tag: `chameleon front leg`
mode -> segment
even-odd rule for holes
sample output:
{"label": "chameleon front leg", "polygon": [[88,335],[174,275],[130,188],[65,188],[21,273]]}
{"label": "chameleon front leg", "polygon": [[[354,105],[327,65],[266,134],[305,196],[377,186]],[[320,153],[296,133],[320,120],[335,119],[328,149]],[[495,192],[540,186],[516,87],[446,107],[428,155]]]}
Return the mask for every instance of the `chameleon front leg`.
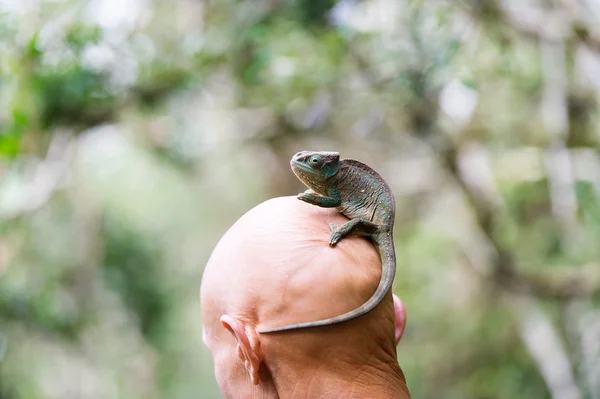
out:
{"label": "chameleon front leg", "polygon": [[343,238],[351,234],[366,236],[370,236],[379,230],[379,226],[376,224],[366,220],[359,218],[355,218],[351,220],[338,227],[334,224],[330,224],[331,231],[329,243],[332,247],[339,242]]}
{"label": "chameleon front leg", "polygon": [[320,195],[309,189],[302,193],[298,194],[297,198],[305,202],[322,207],[328,207],[326,208],[336,207],[341,204],[341,196],[337,187],[331,187],[328,191],[328,196]]}

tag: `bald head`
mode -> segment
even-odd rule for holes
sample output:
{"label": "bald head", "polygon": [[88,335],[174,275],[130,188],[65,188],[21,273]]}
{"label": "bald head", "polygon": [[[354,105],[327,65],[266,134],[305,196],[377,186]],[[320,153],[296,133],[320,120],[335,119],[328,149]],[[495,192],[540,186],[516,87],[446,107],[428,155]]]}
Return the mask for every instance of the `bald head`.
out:
{"label": "bald head", "polygon": [[366,240],[356,237],[349,237],[343,240],[334,248],[328,245],[331,222],[340,225],[347,221],[337,210],[321,208],[307,204],[292,197],[283,197],[267,201],[254,208],[237,221],[221,240],[211,256],[203,278],[203,292],[210,298],[215,297],[209,313],[213,311],[243,315],[250,322],[260,329],[336,316],[353,309],[366,301],[377,285],[381,272],[380,260],[374,247]]}
{"label": "bald head", "polygon": [[[260,335],[256,331],[280,326],[323,319],[343,314],[361,305],[371,296],[381,277],[381,263],[374,246],[367,240],[352,236],[345,238],[334,247],[329,247],[330,223],[341,225],[348,220],[335,209],[327,209],[307,204],[291,196],[266,201],[248,212],[235,223],[218,243],[207,264],[202,281],[201,298],[205,340],[217,361],[219,349],[224,345],[237,345],[237,356],[246,367],[254,384],[266,376],[259,373],[261,361],[268,361],[272,371],[276,366],[275,358],[281,359],[283,353],[299,362],[303,355],[321,353],[322,347],[331,347],[331,339],[338,343],[334,335],[343,333],[345,344],[352,343],[351,352],[358,353],[367,342],[377,347],[383,347],[395,358],[394,325],[394,310],[391,295],[367,315],[338,325],[294,331],[288,333]],[[233,378],[230,374],[219,382],[227,383]],[[301,336],[300,341],[290,338]]]}

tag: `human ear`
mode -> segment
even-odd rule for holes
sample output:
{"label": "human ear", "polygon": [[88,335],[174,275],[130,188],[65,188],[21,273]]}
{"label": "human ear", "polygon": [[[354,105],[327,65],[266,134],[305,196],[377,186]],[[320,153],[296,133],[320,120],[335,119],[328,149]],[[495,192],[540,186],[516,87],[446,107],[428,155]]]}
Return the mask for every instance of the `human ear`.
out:
{"label": "human ear", "polygon": [[247,325],[243,322],[229,315],[222,315],[220,319],[221,324],[234,336],[237,342],[236,350],[237,355],[249,374],[251,381],[254,385],[258,385],[260,381],[259,369],[263,359],[260,349],[260,343],[258,335],[253,327]]}
{"label": "human ear", "polygon": [[406,310],[403,303],[400,298],[393,294],[393,299],[395,318],[395,342],[397,346],[404,332],[406,325],[406,321],[407,317],[406,314]]}

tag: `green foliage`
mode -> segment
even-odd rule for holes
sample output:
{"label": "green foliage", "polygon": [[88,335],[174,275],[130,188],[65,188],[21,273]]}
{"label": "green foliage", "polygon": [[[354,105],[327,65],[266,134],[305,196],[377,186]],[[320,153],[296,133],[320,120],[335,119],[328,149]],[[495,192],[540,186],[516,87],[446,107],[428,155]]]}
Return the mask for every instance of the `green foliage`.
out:
{"label": "green foliage", "polygon": [[98,73],[78,65],[74,65],[56,69],[42,68],[33,77],[34,90],[38,91],[41,104],[41,123],[43,128],[47,129],[53,125],[74,124],[92,125],[111,118],[115,103],[115,96],[111,93],[106,74]]}
{"label": "green foliage", "polygon": [[0,156],[10,158],[16,158],[19,153],[20,145],[20,131],[24,125],[24,119],[23,115],[15,115],[13,119],[13,123],[11,127],[3,132],[0,136]]}
{"label": "green foliage", "polygon": [[107,218],[104,223],[104,235],[105,239],[102,262],[103,274],[109,288],[119,294],[125,304],[139,320],[141,332],[154,344],[158,344],[161,337],[159,336],[160,330],[165,321],[166,314],[169,310],[168,302],[168,293],[165,289],[160,272],[161,259],[155,243],[149,242],[150,239],[129,229],[111,218]]}
{"label": "green foliage", "polygon": [[65,36],[65,44],[77,54],[80,55],[85,48],[90,45],[99,43],[102,39],[103,32],[100,27],[94,25],[90,26],[79,23],[75,23],[68,27]]}
{"label": "green foliage", "polygon": [[303,24],[310,25],[322,26],[326,24],[328,18],[328,14],[337,2],[334,0],[326,0],[322,1],[316,0],[298,0],[293,10],[293,15],[297,15],[298,18]]}

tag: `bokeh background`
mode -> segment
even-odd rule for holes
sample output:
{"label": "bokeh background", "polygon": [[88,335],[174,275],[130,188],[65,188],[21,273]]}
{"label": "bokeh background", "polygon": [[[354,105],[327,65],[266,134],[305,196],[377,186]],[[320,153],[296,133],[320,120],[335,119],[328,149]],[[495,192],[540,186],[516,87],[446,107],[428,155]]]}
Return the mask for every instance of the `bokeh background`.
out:
{"label": "bokeh background", "polygon": [[394,290],[407,304],[409,323],[398,353],[414,398],[489,399],[521,398],[600,399],[600,0],[245,0],[0,0],[0,399],[76,398],[219,398],[209,353],[202,345],[198,290],[205,261],[221,235],[245,211],[270,197],[295,194],[304,189],[289,170],[289,157],[301,149],[330,149],[372,165],[388,180],[397,200],[396,241],[399,268]]}

